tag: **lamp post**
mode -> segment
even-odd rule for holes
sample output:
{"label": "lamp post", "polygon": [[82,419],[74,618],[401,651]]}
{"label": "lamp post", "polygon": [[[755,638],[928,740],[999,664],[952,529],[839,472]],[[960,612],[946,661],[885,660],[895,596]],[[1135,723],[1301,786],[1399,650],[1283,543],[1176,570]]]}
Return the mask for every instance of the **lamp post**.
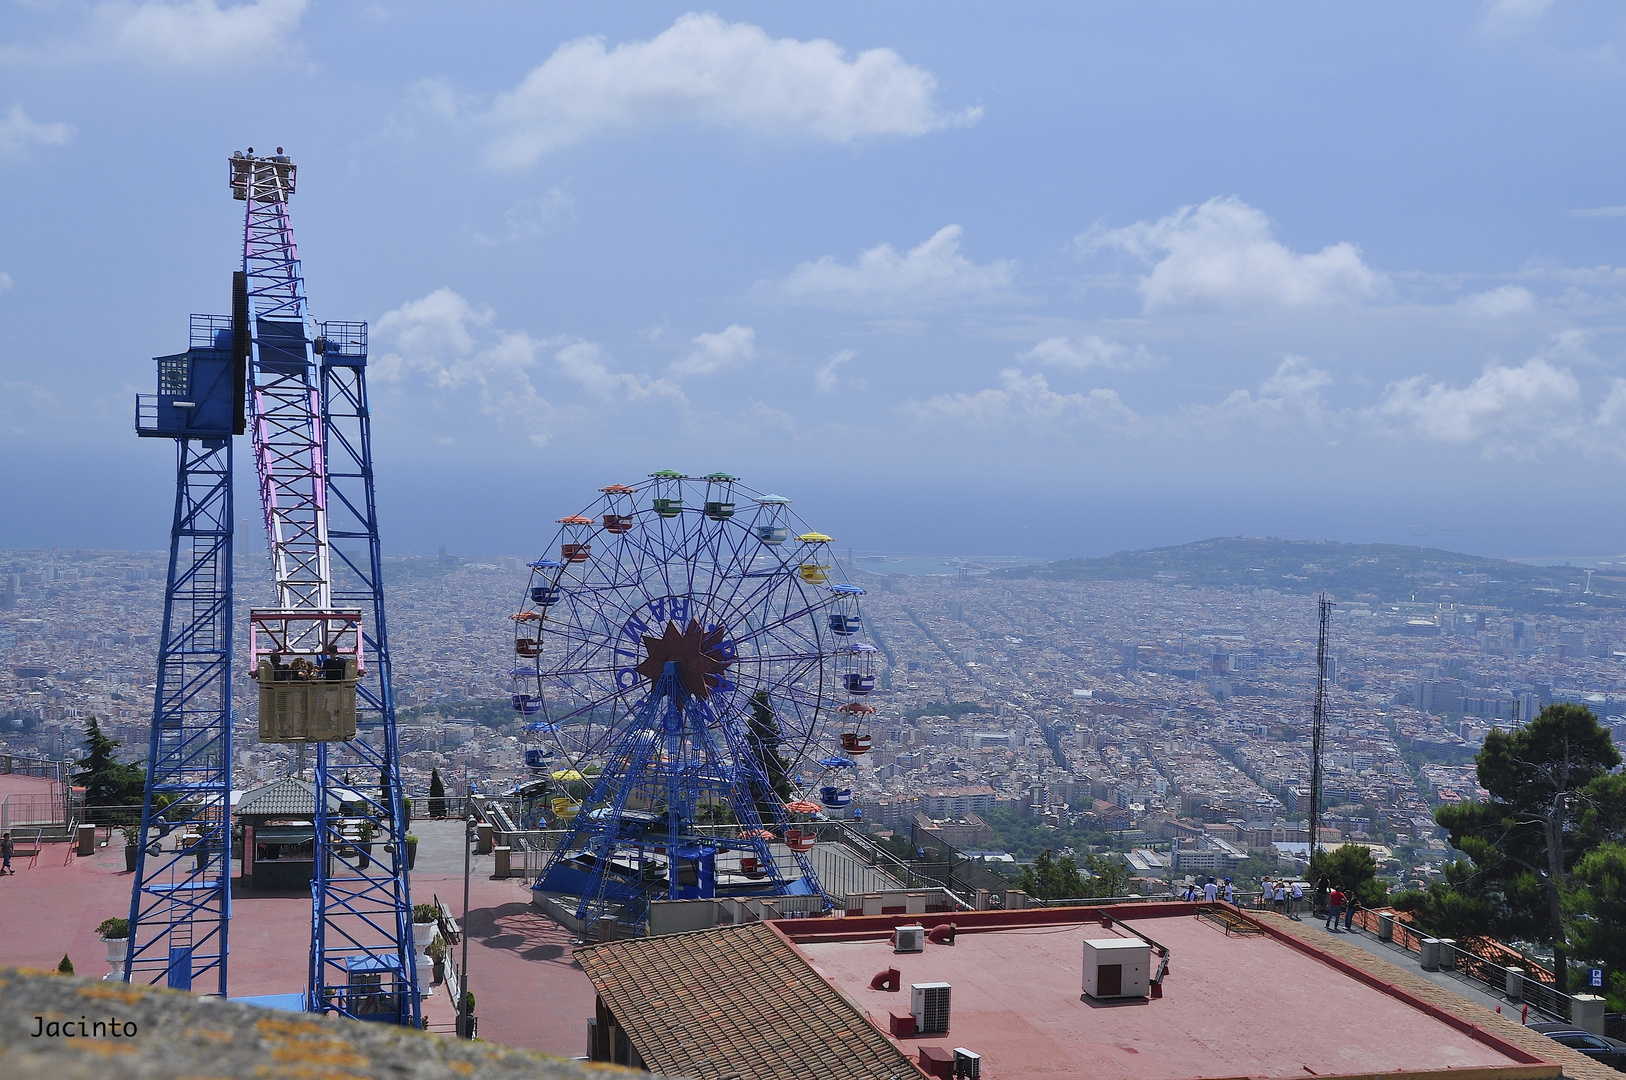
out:
{"label": "lamp post", "polygon": [[465,827],[465,864],[462,921],[460,977],[459,981],[460,999],[458,1003],[458,1034],[464,1039],[473,1039],[473,1033],[470,1029],[468,958],[468,941],[470,929],[468,924],[472,837],[477,821],[476,816],[468,812],[466,804]]}

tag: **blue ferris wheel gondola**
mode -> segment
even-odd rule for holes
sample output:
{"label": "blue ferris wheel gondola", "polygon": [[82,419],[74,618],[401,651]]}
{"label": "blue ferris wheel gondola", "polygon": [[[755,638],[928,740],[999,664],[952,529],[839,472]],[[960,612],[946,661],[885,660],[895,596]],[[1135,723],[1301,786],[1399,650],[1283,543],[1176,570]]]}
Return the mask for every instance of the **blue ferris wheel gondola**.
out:
{"label": "blue ferris wheel gondola", "polygon": [[524,762],[526,767],[534,771],[551,770],[553,754],[551,750],[541,747],[532,747],[524,750]]}
{"label": "blue ferris wheel gondola", "polygon": [[829,769],[856,768],[856,762],[851,758],[841,755],[834,755],[820,759],[818,763],[824,768]]}
{"label": "blue ferris wheel gondola", "polygon": [[525,725],[524,732],[528,734],[549,734],[556,733],[559,729],[557,725],[547,722],[533,722]]}
{"label": "blue ferris wheel gondola", "polygon": [[850,804],[852,796],[851,788],[838,788],[834,786],[821,786],[820,791],[820,800],[824,806],[832,808],[843,808]]}
{"label": "blue ferris wheel gondola", "polygon": [[511,703],[514,710],[522,715],[533,715],[541,710],[542,704],[541,699],[533,695],[521,693],[511,694]]}

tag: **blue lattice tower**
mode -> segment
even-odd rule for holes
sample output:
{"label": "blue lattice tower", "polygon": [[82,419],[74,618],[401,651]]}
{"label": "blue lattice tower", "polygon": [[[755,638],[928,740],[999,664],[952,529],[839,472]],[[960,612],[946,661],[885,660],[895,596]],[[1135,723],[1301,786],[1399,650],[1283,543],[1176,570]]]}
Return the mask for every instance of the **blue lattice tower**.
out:
{"label": "blue lattice tower", "polygon": [[137,396],[137,434],[177,440],[178,467],[161,639],[137,863],[130,908],[130,940],[123,979],[189,989],[200,980],[222,998],[227,994],[230,855],[229,814],[231,754],[232,591],[232,435],[243,430],[243,361],[232,317],[192,316],[191,348],[185,353],[158,358],[158,394]]}
{"label": "blue lattice tower", "polygon": [[[365,819],[373,828],[373,851],[365,867],[357,860],[335,862],[336,875],[320,862],[315,890],[310,983],[314,1007],[379,1018],[378,999],[348,1001],[356,978],[398,972],[403,985],[417,987],[405,842],[408,826],[402,794],[372,461],[370,418],[366,387],[367,324],[324,322],[316,344],[320,365],[332,595],[334,605],[359,608],[368,667],[356,684],[358,739],[346,743],[318,744],[317,788],[324,793],[338,788],[346,771],[365,780],[348,786],[361,798],[348,817]],[[318,800],[318,831],[329,851],[345,848],[344,824],[327,813],[326,800]],[[413,991],[398,1000],[399,1022],[418,1024],[420,997]],[[372,1012],[359,1013],[364,1002]]]}

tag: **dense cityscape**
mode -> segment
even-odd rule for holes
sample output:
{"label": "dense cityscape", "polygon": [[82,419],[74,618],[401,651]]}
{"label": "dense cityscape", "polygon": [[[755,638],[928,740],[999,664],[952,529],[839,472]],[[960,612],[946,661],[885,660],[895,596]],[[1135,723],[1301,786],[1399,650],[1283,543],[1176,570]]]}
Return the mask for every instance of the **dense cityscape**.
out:
{"label": "dense cityscape", "polygon": [[[1250,867],[1300,868],[1307,846],[1310,705],[1315,685],[1315,598],[1300,591],[1159,581],[1070,581],[942,562],[936,575],[884,574],[885,558],[857,559],[851,578],[864,586],[867,629],[881,651],[873,751],[858,764],[853,808],[871,828],[906,837],[921,829],[998,867],[1033,854],[1013,852],[1012,818],[1058,834],[1057,849],[1075,843],[1122,856],[1137,891],[1156,891],[1172,880]],[[1554,701],[1582,701],[1626,740],[1618,613],[1575,596],[1562,608],[1523,613],[1473,602],[1471,579],[1391,604],[1374,595],[1337,596],[1330,631],[1321,841],[1368,844],[1385,876],[1398,886],[1426,885],[1451,855],[1432,814],[1437,804],[1481,797],[1471,758],[1488,730],[1515,726]],[[163,590],[164,558],[156,553],[16,551],[0,554],[0,714],[7,722],[0,749],[60,759],[78,756],[87,719],[95,715],[132,761],[146,748]],[[438,557],[390,559],[386,568],[404,780],[409,794],[426,792],[432,768],[458,786],[498,792],[525,778],[521,724],[505,709],[511,644],[506,618],[529,574],[521,558],[466,559],[442,551]],[[252,695],[239,695],[234,785],[245,790],[307,767],[295,748],[257,742]],[[239,558],[239,607],[270,583],[261,559]]]}

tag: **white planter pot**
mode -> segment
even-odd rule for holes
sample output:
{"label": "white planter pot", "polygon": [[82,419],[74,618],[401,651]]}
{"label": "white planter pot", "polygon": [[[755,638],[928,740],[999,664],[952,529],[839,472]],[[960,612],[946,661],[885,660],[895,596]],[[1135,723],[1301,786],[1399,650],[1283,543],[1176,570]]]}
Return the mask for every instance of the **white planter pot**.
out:
{"label": "white planter pot", "polygon": [[413,923],[413,938],[415,950],[421,954],[434,937],[438,929],[438,922]]}
{"label": "white planter pot", "polygon": [[122,980],[124,963],[127,956],[129,943],[127,938],[115,939],[109,939],[103,938],[102,940],[107,947],[107,962],[112,970],[104,979],[111,980]]}

